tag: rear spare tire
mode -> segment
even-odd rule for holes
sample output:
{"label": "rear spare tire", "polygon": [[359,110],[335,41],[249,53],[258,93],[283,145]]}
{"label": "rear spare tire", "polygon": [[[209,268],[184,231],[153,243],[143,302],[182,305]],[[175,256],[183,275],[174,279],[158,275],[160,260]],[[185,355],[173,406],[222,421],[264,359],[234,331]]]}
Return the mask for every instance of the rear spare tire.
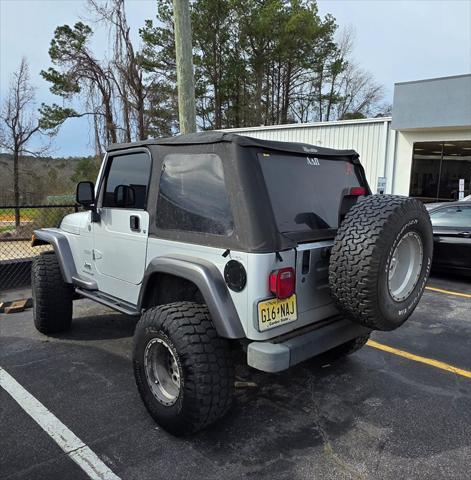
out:
{"label": "rear spare tire", "polygon": [[362,198],[350,209],[338,230],[332,250],[329,268],[329,282],[332,296],[340,311],[348,318],[369,328],[379,330],[392,330],[402,325],[415,309],[423,293],[431,267],[433,247],[433,237],[430,218],[422,202],[412,198],[387,195],[375,195]]}

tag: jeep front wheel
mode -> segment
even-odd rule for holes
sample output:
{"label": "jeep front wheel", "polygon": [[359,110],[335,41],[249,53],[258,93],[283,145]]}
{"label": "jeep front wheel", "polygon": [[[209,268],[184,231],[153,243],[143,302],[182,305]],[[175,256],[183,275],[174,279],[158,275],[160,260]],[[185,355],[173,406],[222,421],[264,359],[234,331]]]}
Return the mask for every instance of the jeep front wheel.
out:
{"label": "jeep front wheel", "polygon": [[56,333],[66,331],[70,329],[72,320],[73,302],[73,286],[64,282],[58,261],[54,253],[43,253],[33,259],[31,270],[31,275],[34,323],[37,330],[44,334]]}
{"label": "jeep front wheel", "polygon": [[137,325],[134,338],[133,364],[136,383],[142,399],[151,416],[165,429],[175,435],[187,435],[199,431],[223,416],[231,405],[234,385],[234,371],[230,346],[228,341],[218,336],[212,323],[206,306],[188,302],[179,302],[151,308],[144,313]]}
{"label": "jeep front wheel", "polygon": [[350,209],[338,230],[331,255],[329,267],[329,282],[332,296],[340,310],[346,317],[371,329],[384,330],[392,330],[402,325],[415,309],[423,293],[431,268],[433,245],[433,237],[430,218],[422,202],[412,198],[388,195],[372,195],[362,199]]}

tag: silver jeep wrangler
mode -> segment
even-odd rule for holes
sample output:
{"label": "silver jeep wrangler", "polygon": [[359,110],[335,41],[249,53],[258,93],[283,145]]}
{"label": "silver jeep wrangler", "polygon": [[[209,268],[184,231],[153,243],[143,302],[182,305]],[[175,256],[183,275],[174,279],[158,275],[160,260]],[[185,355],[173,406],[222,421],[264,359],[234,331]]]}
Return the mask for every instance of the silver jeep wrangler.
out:
{"label": "silver jeep wrangler", "polygon": [[129,315],[141,315],[134,336],[133,363],[137,387],[150,414],[163,427],[177,436],[196,432],[220,418],[230,407],[234,388],[234,349],[243,349],[249,366],[267,372],[279,372],[313,356],[331,350],[342,356],[364,346],[371,330],[394,330],[412,314],[424,290],[432,260],[432,232],[429,216],[420,201],[406,197],[372,195],[356,151],[334,150],[304,144],[266,141],[224,133],[210,132],[110,146],[103,162],[96,185],[86,181],[77,185],[77,201],[85,210],[65,217],[59,227],[36,230],[32,245],[52,244],[54,251],[37,256],[32,266],[32,280],[35,326],[44,334],[65,331],[71,327],[73,298],[85,297]]}

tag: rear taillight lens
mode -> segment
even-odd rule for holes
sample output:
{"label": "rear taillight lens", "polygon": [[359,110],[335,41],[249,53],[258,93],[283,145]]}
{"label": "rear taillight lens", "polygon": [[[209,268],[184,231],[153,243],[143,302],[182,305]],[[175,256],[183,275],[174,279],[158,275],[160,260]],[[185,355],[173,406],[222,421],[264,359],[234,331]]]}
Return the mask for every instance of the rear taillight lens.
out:
{"label": "rear taillight lens", "polygon": [[284,299],[289,297],[293,295],[295,291],[295,272],[293,268],[287,267],[271,272],[269,278],[269,287],[270,291],[280,299]]}
{"label": "rear taillight lens", "polygon": [[354,196],[362,196],[367,194],[366,189],[363,187],[352,187],[351,189],[350,187],[349,195]]}

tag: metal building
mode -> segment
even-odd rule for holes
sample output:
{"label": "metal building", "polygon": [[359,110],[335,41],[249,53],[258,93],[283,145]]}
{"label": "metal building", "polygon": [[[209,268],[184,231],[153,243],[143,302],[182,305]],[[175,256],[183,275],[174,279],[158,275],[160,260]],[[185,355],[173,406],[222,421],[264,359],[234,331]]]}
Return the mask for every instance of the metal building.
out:
{"label": "metal building", "polygon": [[[395,132],[391,128],[391,117],[368,119],[326,122],[272,126],[224,130],[259,138],[274,140],[300,142],[331,148],[353,149],[359,152],[361,160],[366,172],[371,187],[375,192],[379,178],[393,179],[394,157]],[[386,182],[386,193],[393,193],[393,187],[392,182]]]}
{"label": "metal building", "polygon": [[399,83],[395,85],[392,117],[342,121],[259,127],[225,130],[265,139],[301,142],[332,148],[352,148],[358,151],[372,190],[377,191],[380,187],[386,193],[416,196],[426,201],[447,200],[455,199],[471,193],[471,74],[458,76]]}

